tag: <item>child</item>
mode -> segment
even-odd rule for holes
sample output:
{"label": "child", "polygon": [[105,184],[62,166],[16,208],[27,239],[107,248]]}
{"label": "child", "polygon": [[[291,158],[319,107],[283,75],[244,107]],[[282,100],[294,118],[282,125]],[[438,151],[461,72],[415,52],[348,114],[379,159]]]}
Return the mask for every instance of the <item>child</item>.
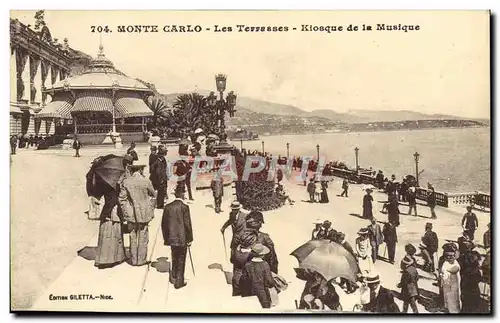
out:
{"label": "child", "polygon": [[270,252],[269,248],[257,242],[252,248],[252,258],[245,266],[240,282],[242,290],[242,296],[257,296],[262,308],[271,308],[271,298],[269,289],[275,287],[274,280],[272,276],[269,264],[263,260],[263,257]]}

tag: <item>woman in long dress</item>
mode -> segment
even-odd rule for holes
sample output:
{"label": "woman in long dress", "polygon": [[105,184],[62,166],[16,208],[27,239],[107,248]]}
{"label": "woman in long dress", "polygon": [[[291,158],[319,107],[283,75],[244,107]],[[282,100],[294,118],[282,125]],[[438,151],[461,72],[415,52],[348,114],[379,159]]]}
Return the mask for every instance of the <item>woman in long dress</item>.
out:
{"label": "woman in long dress", "polygon": [[325,181],[321,181],[321,194],[320,203],[329,203],[329,199],[327,190],[328,186],[327,182]]}
{"label": "woman in long dress", "polygon": [[367,219],[371,219],[373,217],[372,204],[373,200],[373,196],[371,195],[372,191],[371,189],[366,189],[366,194],[363,198],[363,218]]}
{"label": "woman in long dress", "polygon": [[355,246],[359,268],[362,276],[366,276],[374,270],[374,266],[371,255],[372,255],[372,249],[369,237],[369,232],[367,228],[363,228],[358,231],[359,237],[355,241]]}
{"label": "woman in long dress", "polygon": [[461,304],[460,303],[460,266],[456,259],[456,253],[449,251],[445,253],[445,261],[442,266],[440,274],[442,287],[443,291],[444,301],[444,305],[449,313],[460,313]]}

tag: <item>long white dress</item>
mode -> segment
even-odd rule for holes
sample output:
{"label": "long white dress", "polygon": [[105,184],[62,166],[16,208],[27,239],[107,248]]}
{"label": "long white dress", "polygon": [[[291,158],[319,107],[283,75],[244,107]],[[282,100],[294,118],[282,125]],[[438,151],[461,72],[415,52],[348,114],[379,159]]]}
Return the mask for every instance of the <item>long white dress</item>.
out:
{"label": "long white dress", "polygon": [[461,304],[460,303],[460,267],[459,263],[455,260],[451,265],[449,262],[445,261],[441,269],[442,273],[442,284],[444,300],[444,306],[448,309],[449,313],[460,313]]}
{"label": "long white dress", "polygon": [[369,239],[364,239],[356,238],[356,252],[358,256],[358,264],[362,275],[365,276],[374,271],[374,265],[371,257],[372,249]]}

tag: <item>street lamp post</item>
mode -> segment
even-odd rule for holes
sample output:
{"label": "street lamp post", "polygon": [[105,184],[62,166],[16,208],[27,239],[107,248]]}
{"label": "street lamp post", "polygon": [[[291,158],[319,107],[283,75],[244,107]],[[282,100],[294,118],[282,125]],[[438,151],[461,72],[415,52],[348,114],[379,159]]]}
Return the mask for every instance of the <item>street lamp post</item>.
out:
{"label": "street lamp post", "polygon": [[320,154],[319,149],[320,151],[320,146],[318,143],[316,147],[317,149],[317,158],[319,163],[319,158]]}
{"label": "street lamp post", "polygon": [[413,156],[414,156],[416,172],[416,182],[418,188],[419,186],[419,173],[418,166],[420,154],[417,152],[415,152]]}
{"label": "street lamp post", "polygon": [[358,161],[359,153],[359,148],[357,147],[356,146],[354,150],[355,152],[355,162],[356,170],[359,170],[359,159]]}
{"label": "street lamp post", "polygon": [[286,143],[287,151],[287,159],[289,159],[289,148],[290,144],[288,143]]}
{"label": "street lamp post", "polygon": [[243,139],[240,139],[240,150],[244,149],[243,148]]}
{"label": "street lamp post", "polygon": [[218,74],[215,76],[216,84],[216,88],[219,93],[219,98],[217,101],[217,97],[214,92],[211,92],[207,99],[208,104],[211,108],[215,108],[216,113],[217,121],[218,134],[220,139],[220,143],[215,148],[215,150],[221,153],[226,153],[231,151],[233,146],[229,145],[226,140],[227,136],[226,134],[225,119],[225,111],[229,112],[230,117],[234,117],[236,101],[237,96],[235,95],[233,91],[230,91],[224,100],[224,91],[226,90],[226,86],[227,76],[223,74]]}
{"label": "street lamp post", "polygon": [[264,154],[265,153],[264,146],[264,141],[261,142],[262,146],[262,153]]}

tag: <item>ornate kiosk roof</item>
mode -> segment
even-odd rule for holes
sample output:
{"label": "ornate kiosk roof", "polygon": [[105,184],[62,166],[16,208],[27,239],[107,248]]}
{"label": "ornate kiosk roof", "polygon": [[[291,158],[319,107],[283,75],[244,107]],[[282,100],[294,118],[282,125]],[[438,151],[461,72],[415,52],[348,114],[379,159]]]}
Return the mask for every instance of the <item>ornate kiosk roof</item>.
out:
{"label": "ornate kiosk roof", "polygon": [[36,115],[39,118],[58,118],[71,119],[71,112],[107,111],[114,114],[118,118],[146,116],[151,116],[153,113],[144,101],[148,95],[153,94],[153,90],[140,80],[129,77],[115,68],[113,62],[105,56],[102,45],[100,45],[98,54],[81,74],[62,80],[45,89],[54,99]]}

